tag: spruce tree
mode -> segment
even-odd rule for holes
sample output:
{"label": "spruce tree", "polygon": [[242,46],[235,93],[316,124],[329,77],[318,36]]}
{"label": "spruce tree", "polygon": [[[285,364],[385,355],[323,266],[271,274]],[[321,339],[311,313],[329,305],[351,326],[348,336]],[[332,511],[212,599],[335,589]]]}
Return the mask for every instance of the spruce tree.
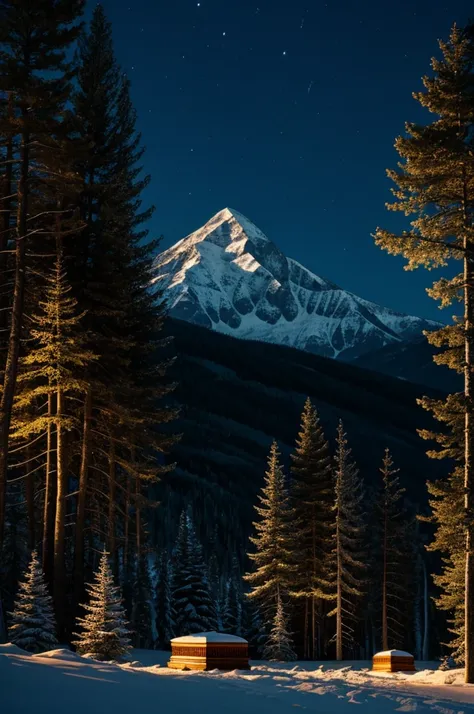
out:
{"label": "spruce tree", "polygon": [[81,605],[87,613],[84,618],[77,618],[77,623],[81,628],[81,632],[76,635],[77,639],[74,643],[79,653],[84,654],[88,653],[97,659],[106,661],[119,659],[131,649],[130,633],[120,592],[120,588],[114,584],[114,580],[106,551],[101,557],[98,571],[92,584],[87,587],[89,603]]}
{"label": "spruce tree", "polygon": [[190,510],[182,512],[176,546],[173,555],[173,589],[172,593],[175,611],[176,635],[185,635],[205,631],[215,630],[217,625],[201,546],[195,532]]}
{"label": "spruce tree", "polygon": [[295,452],[292,456],[291,504],[294,511],[294,542],[293,549],[296,565],[296,570],[292,586],[293,595],[304,600],[305,611],[304,618],[304,656],[314,659],[320,649],[317,639],[318,620],[322,611],[322,603],[330,597],[330,588],[331,574],[330,570],[333,526],[333,483],[331,457],[328,443],[324,435],[317,412],[308,397],[302,414],[301,429],[298,435]]}
{"label": "spruce tree", "polygon": [[280,464],[280,455],[275,440],[271,447],[268,462],[268,469],[265,476],[265,484],[259,497],[260,505],[254,507],[260,519],[253,524],[257,534],[250,539],[256,550],[248,554],[255,565],[255,571],[246,575],[245,579],[252,587],[247,597],[256,599],[265,624],[271,626],[275,621],[279,599],[287,596],[291,589],[294,572],[292,561],[293,554],[292,529],[290,522],[290,508],[283,470]]}
{"label": "spruce tree", "polygon": [[20,585],[8,630],[11,641],[19,647],[32,652],[40,652],[54,648],[58,644],[55,632],[56,628],[53,607],[52,599],[47,590],[41,565],[36,551],[33,551],[28,569],[24,581]]}
{"label": "spruce tree", "polygon": [[288,629],[288,617],[284,607],[282,597],[278,594],[275,614],[267,640],[263,649],[263,658],[272,661],[291,661],[297,659],[293,649],[292,636]]}
{"label": "spruce tree", "polygon": [[[428,292],[443,308],[458,300],[464,305],[464,316],[454,324],[428,335],[429,342],[437,346],[446,346],[445,352],[435,358],[438,363],[443,363],[464,373],[464,394],[458,399],[463,425],[462,443],[464,478],[465,592],[465,682],[474,682],[474,547],[474,445],[473,383],[474,265],[473,201],[474,165],[472,159],[474,131],[474,33],[471,26],[465,32],[453,25],[449,40],[440,44],[442,58],[432,60],[433,75],[423,78],[425,90],[414,95],[420,104],[434,115],[433,123],[423,126],[412,123],[406,124],[406,135],[398,138],[395,145],[402,160],[398,170],[387,173],[397,186],[393,191],[396,201],[387,207],[414,216],[410,229],[399,235],[380,229],[375,234],[376,243],[390,253],[407,258],[406,269],[411,270],[421,266],[431,269],[445,266],[452,260],[462,260],[462,272],[452,278],[440,278]],[[434,416],[443,415],[443,421],[447,421],[448,404],[437,403]],[[427,399],[424,404],[428,409],[433,405]]]}
{"label": "spruce tree", "polygon": [[363,595],[364,552],[363,547],[364,521],[363,504],[365,495],[362,479],[351,455],[343,425],[340,420],[337,433],[335,463],[335,500],[334,504],[335,530],[333,537],[333,556],[335,576],[334,591],[336,606],[332,614],[336,615],[336,660],[343,660],[343,649],[345,645],[352,645],[354,640],[353,622],[357,617],[357,604]]}
{"label": "spruce tree", "polygon": [[406,544],[405,539],[407,528],[407,522],[402,500],[405,489],[401,487],[399,479],[388,447],[385,453],[380,471],[382,475],[382,484],[377,505],[380,555],[380,574],[382,598],[381,608],[382,647],[384,651],[399,645],[403,632],[403,624],[400,607],[405,593],[404,580],[404,574],[406,570]]}

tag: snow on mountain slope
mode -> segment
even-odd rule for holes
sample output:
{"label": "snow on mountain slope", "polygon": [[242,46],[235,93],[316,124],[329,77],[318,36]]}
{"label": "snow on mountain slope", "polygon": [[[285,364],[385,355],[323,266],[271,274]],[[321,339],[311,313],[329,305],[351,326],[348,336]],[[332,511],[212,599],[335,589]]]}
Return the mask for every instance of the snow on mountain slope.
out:
{"label": "snow on mountain slope", "polygon": [[287,257],[252,222],[236,211],[226,208],[218,213],[202,227],[159,255],[154,264],[155,273],[154,282],[163,290],[172,316],[238,337],[292,346],[322,355],[349,360],[388,344],[413,339],[425,329],[435,328],[437,323],[393,311],[363,299],[314,274],[295,260]]}

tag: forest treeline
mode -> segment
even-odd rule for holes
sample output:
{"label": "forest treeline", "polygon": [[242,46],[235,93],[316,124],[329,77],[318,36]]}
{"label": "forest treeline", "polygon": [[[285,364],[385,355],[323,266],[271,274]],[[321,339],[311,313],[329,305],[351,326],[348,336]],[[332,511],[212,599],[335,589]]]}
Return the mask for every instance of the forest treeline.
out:
{"label": "forest treeline", "polygon": [[161,359],[163,311],[159,294],[150,289],[151,266],[158,242],[147,238],[146,223],[154,209],[142,206],[141,194],[150,180],[141,167],[143,150],[131,99],[129,80],[115,59],[110,25],[99,4],[88,27],[81,22],[84,0],[38,0],[34,2],[8,1],[0,3],[0,308],[0,510],[1,600],[7,621],[22,570],[37,548],[48,589],[53,597],[58,637],[69,642],[78,606],[85,598],[84,586],[96,568],[105,545],[113,572],[127,592],[132,621],[140,617],[142,570],[145,566],[145,509],[149,506],[148,486],[169,468],[161,456],[174,439],[161,431],[161,425],[175,417],[164,401],[172,386],[166,378],[167,360]]}

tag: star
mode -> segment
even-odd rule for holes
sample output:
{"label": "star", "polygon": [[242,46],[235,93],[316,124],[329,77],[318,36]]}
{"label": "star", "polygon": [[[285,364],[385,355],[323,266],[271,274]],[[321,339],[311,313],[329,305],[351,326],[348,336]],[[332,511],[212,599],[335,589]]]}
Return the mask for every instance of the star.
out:
{"label": "star", "polygon": [[224,36],[226,36],[226,32],[225,31],[221,34]]}
{"label": "star", "polygon": [[285,56],[287,55],[286,49],[285,51],[283,51],[282,55]]}

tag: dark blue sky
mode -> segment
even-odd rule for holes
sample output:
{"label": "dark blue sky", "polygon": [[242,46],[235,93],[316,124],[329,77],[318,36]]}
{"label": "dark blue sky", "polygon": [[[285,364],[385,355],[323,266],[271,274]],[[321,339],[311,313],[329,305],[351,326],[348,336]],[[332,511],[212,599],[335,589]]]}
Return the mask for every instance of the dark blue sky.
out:
{"label": "dark blue sky", "polygon": [[466,1],[352,0],[335,1],[301,0],[103,0],[103,4],[113,24],[118,59],[131,78],[133,96],[146,149],[144,164],[153,179],[145,197],[158,209],[150,225],[153,234],[163,234],[165,248],[198,227],[224,206],[235,208],[253,220],[282,250],[315,271],[361,296],[403,311],[448,320],[453,310],[442,313],[424,291],[433,275],[421,270],[409,274],[402,270],[403,260],[387,255],[375,246],[370,235],[378,225],[394,228],[397,218],[383,209],[390,195],[384,169],[395,166],[397,156],[392,144],[407,120],[425,120],[425,116],[410,95],[421,87],[421,76],[430,70],[430,57],[438,51],[437,38],[446,38],[454,21],[463,24],[474,12],[473,4]]}

